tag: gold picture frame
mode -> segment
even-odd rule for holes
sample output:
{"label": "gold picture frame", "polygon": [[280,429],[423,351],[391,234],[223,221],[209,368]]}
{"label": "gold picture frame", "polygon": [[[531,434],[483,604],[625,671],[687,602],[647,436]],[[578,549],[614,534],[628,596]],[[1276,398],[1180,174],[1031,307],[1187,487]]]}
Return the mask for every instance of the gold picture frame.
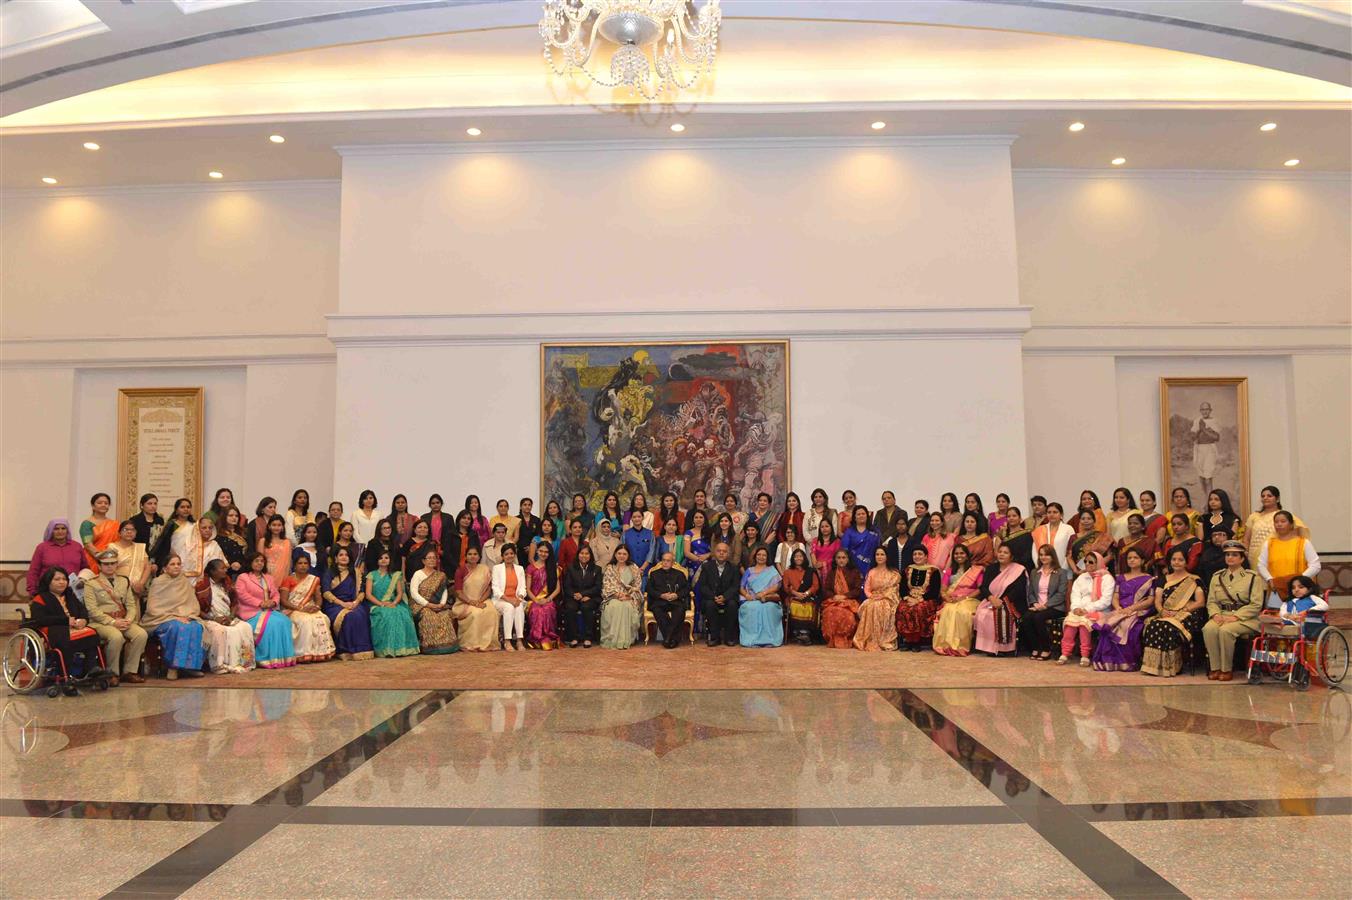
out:
{"label": "gold picture frame", "polygon": [[[1209,491],[1218,488],[1225,489],[1236,512],[1243,521],[1251,510],[1251,491],[1248,389],[1247,377],[1160,377],[1160,398],[1161,482],[1163,491],[1159,499],[1159,509],[1168,509],[1173,490],[1180,486],[1188,489],[1195,509],[1204,512]],[[1205,431],[1216,438],[1199,444],[1196,438],[1203,405],[1209,406],[1215,427],[1208,426]]]}
{"label": "gold picture frame", "polygon": [[[776,496],[790,489],[792,468],[791,367],[790,341],[783,338],[753,339],[663,341],[593,341],[548,342],[540,344],[540,478],[542,505],[550,499],[557,499],[566,506],[573,489],[567,491],[568,496],[552,497],[549,458],[551,443],[549,432],[551,417],[557,412],[558,392],[551,393],[549,383],[551,354],[612,348],[631,355],[635,352],[654,349],[685,347],[709,349],[728,348],[744,355],[748,349],[763,348],[778,354],[782,375],[776,379],[782,391],[782,408],[770,409],[769,414],[782,416],[782,428],[776,428],[775,433],[782,437],[783,460],[780,480]],[[721,497],[716,498],[709,494],[708,501],[713,505],[721,507]],[[659,493],[667,487],[663,483],[656,492],[650,489],[648,493]],[[684,496],[679,496],[677,501],[684,501]]]}
{"label": "gold picture frame", "polygon": [[122,388],[118,392],[117,515],[125,520],[139,509],[139,497],[144,493],[155,493],[163,504],[171,504],[181,496],[191,500],[195,510],[201,510],[204,431],[204,387],[179,387],[175,388]]}

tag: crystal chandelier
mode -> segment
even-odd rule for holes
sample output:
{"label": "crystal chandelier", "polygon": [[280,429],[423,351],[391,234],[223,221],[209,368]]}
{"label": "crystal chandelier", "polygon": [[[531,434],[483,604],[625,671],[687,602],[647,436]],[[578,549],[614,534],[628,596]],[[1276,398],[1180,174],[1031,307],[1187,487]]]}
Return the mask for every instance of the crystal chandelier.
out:
{"label": "crystal chandelier", "polygon": [[[719,0],[707,0],[697,10],[693,0],[545,0],[539,30],[544,42],[544,57],[558,76],[581,72],[596,84],[609,88],[625,87],[651,101],[662,93],[691,88],[712,67],[716,56],[718,33],[722,18]],[[591,64],[593,56],[600,44],[614,45],[607,74]]]}

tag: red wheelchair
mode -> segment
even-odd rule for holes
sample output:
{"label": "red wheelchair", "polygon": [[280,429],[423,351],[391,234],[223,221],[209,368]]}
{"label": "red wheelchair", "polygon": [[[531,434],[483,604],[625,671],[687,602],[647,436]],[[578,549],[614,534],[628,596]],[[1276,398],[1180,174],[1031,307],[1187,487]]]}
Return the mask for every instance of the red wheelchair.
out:
{"label": "red wheelchair", "polygon": [[[1258,634],[1253,637],[1249,658],[1247,676],[1250,684],[1259,684],[1266,678],[1285,682],[1299,690],[1308,690],[1312,676],[1318,678],[1331,687],[1340,689],[1349,672],[1349,644],[1342,630],[1328,623],[1323,612],[1310,611],[1300,623],[1288,624],[1271,616],[1264,616]],[[1331,592],[1325,591],[1324,598],[1326,603]]]}

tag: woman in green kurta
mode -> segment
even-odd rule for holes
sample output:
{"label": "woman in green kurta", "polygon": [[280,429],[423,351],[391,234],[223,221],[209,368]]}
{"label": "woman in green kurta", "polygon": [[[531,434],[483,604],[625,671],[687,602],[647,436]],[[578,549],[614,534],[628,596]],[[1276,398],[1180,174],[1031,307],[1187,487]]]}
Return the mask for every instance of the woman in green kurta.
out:
{"label": "woman in green kurta", "polygon": [[601,646],[612,649],[626,649],[634,643],[642,616],[642,609],[644,601],[642,574],[638,566],[633,564],[628,547],[622,543],[616,548],[613,562],[605,568],[602,587]]}
{"label": "woman in green kurta", "polygon": [[391,558],[389,552],[382,552],[379,557],[376,570],[366,576],[366,594],[371,604],[370,615],[372,640],[375,657],[395,657],[417,655],[420,651],[417,629],[406,601],[402,572],[390,570]]}

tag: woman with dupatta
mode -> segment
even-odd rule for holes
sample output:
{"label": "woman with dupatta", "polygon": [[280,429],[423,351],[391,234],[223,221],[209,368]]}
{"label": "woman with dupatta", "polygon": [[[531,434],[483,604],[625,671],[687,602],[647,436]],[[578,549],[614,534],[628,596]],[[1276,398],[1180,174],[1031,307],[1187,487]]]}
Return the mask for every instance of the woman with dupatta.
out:
{"label": "woman with dupatta", "polygon": [[1120,574],[1127,571],[1126,553],[1133,549],[1140,553],[1146,564],[1147,571],[1155,558],[1156,546],[1154,539],[1146,533],[1146,523],[1143,515],[1134,511],[1126,520],[1127,535],[1115,544],[1114,571]]}
{"label": "woman with dupatta", "polygon": [[1106,557],[1112,545],[1111,537],[1106,531],[1098,528],[1094,510],[1085,509],[1080,512],[1078,519],[1079,525],[1076,535],[1072,540],[1067,551],[1067,564],[1076,575],[1083,574],[1087,569],[1087,561],[1091,554],[1097,553]]}
{"label": "woman with dupatta", "polygon": [[1154,612],[1154,578],[1146,571],[1147,557],[1140,549],[1132,548],[1125,553],[1123,571],[1116,576],[1118,588],[1111,611],[1092,628],[1099,633],[1099,639],[1092,652],[1093,668],[1100,671],[1135,671],[1140,668],[1143,653],[1142,636],[1148,616]]}
{"label": "woman with dupatta", "polygon": [[399,657],[417,655],[420,651],[418,632],[406,600],[404,574],[397,569],[391,569],[391,554],[385,553],[378,558],[376,570],[366,575],[365,590],[370,603],[370,627],[374,655],[378,657]]}
{"label": "woman with dupatta", "polygon": [[[831,522],[833,536],[835,531],[835,523],[838,517],[837,512],[828,505],[828,496],[822,488],[815,488],[810,495],[811,504],[804,514],[802,526],[802,532],[805,540],[810,538],[815,539],[820,533],[820,526],[823,521]],[[816,568],[823,570],[830,568],[831,558],[827,557],[824,563]]]}
{"label": "woman with dupatta", "polygon": [[964,544],[953,548],[946,584],[941,591],[943,602],[935,621],[932,647],[936,653],[952,656],[968,656],[973,644],[974,618],[980,602],[979,596],[986,569],[971,564],[971,555]]}
{"label": "woman with dupatta", "polygon": [[[901,574],[889,565],[885,549],[876,546],[870,570],[864,581],[864,600],[859,609],[859,623],[852,642],[855,648],[862,651],[895,650],[897,646],[896,615],[900,601],[899,590],[901,582]],[[855,510],[864,509],[856,505]]]}
{"label": "woman with dupatta", "polygon": [[826,572],[834,567],[834,562],[841,548],[840,541],[836,538],[832,519],[824,518],[818,526],[810,547],[811,557],[814,567],[821,572]]}
{"label": "woman with dupatta", "polygon": [[1021,514],[1020,508],[1010,505],[1005,514],[1005,524],[993,538],[999,546],[1006,546],[1010,548],[1012,561],[1021,565],[1028,571],[1034,568],[1033,555],[1033,540],[1031,527]]}
{"label": "woman with dupatta", "polygon": [[269,518],[265,535],[256,548],[265,558],[267,571],[276,584],[290,575],[293,546],[285,534],[285,520],[281,515],[275,514]]}
{"label": "woman with dupatta", "polygon": [[337,652],[330,632],[328,618],[323,614],[321,606],[319,577],[311,571],[309,556],[303,556],[295,561],[292,574],[282,584],[280,590],[283,607],[291,622],[293,641],[297,660],[300,664],[324,661],[332,658]]}
{"label": "woman with dupatta", "polygon": [[1143,673],[1163,677],[1173,677],[1183,670],[1183,646],[1189,643],[1206,622],[1206,599],[1195,575],[1187,570],[1187,553],[1180,549],[1171,553],[1166,560],[1170,571],[1156,582],[1153,600],[1157,615],[1145,628],[1142,636],[1143,652],[1140,669]]}
{"label": "woman with dupatta", "polygon": [[119,555],[115,575],[127,578],[133,594],[138,598],[144,598],[150,575],[150,561],[143,544],[136,541],[136,527],[134,521],[128,520],[120,524],[118,540],[108,546]]}
{"label": "woman with dupatta", "polygon": [[415,571],[409,583],[409,598],[414,610],[421,652],[425,654],[442,655],[457,652],[460,648],[457,640],[451,581],[441,569],[439,556],[434,547],[424,550],[421,567]]}
{"label": "woman with dupatta", "polygon": [[498,638],[500,619],[498,611],[491,601],[491,568],[481,563],[481,551],[478,545],[468,545],[465,551],[465,561],[456,571],[454,582],[455,603],[452,607],[452,614],[456,617],[460,649],[480,652],[499,650]]}
{"label": "woman with dupatta", "polygon": [[172,552],[167,559],[162,573],[151,581],[141,622],[143,628],[160,641],[163,660],[169,679],[177,679],[180,672],[193,677],[200,676],[204,658],[203,626],[200,617],[201,612],[193,582],[183,574],[182,559]]}
{"label": "woman with dupatta", "polygon": [[245,557],[254,549],[247,540],[244,529],[245,522],[243,515],[238,508],[231,506],[224,511],[217,524],[216,542],[227,564],[232,577],[243,570]]}
{"label": "woman with dupatta", "polygon": [[812,643],[814,633],[819,631],[817,595],[822,581],[809,563],[806,551],[800,546],[790,555],[787,567],[782,572],[782,592],[787,609],[790,633],[799,644],[806,646]]}
{"label": "woman with dupatta", "polygon": [[632,563],[630,552],[626,544],[620,544],[616,549],[612,562],[604,571],[602,592],[603,600],[601,619],[601,646],[610,649],[626,649],[634,643],[641,620],[644,601],[642,574],[638,566]]}
{"label": "woman with dupatta", "polygon": [[369,610],[351,557],[351,551],[346,548],[336,548],[331,564],[321,576],[321,585],[324,614],[330,619],[339,659],[346,660],[370,659],[374,657]]}
{"label": "woman with dupatta", "polygon": [[[944,515],[936,512],[928,516],[928,529],[921,540],[926,550],[929,563],[942,570],[948,568],[957,537],[956,533],[947,530]],[[967,557],[970,559],[970,550]]]}
{"label": "woman with dupatta", "polygon": [[931,645],[935,620],[941,595],[942,572],[928,562],[928,556],[923,546],[918,546],[913,549],[910,563],[905,567],[902,588],[904,592],[896,611],[896,628],[899,638],[898,650],[918,652]]}
{"label": "woman with dupatta", "polygon": [[84,549],[88,566],[96,574],[99,570],[97,555],[118,538],[119,524],[117,520],[109,518],[107,514],[111,506],[111,499],[108,494],[100,492],[93,495],[91,499],[91,516],[82,521],[79,528],[79,536]]}
{"label": "woman with dupatta", "polygon": [[[858,626],[858,616],[863,579],[848,552],[837,545],[830,566],[822,568],[821,632],[828,646],[835,649],[850,649],[853,645],[852,641]],[[826,520],[823,524],[823,534],[833,526]]]}
{"label": "woman with dupatta", "polygon": [[780,604],[781,575],[769,560],[769,549],[762,544],[752,551],[751,564],[743,574],[740,587],[741,601],[738,608],[739,641],[742,647],[780,647],[783,643],[783,610]]}
{"label": "woman with dupatta", "polygon": [[526,612],[527,646],[533,649],[555,650],[559,646],[557,601],[560,594],[558,572],[551,545],[545,541],[534,545],[532,559],[525,572],[529,605]]}
{"label": "woman with dupatta", "polygon": [[1164,573],[1172,570],[1168,562],[1169,555],[1176,550],[1181,550],[1185,553],[1188,571],[1196,572],[1203,547],[1201,542],[1193,532],[1193,522],[1186,514],[1176,513],[1170,516],[1169,535],[1160,545],[1156,557],[1157,568]]}
{"label": "woman with dupatta", "polygon": [[236,613],[253,631],[255,663],[262,668],[285,668],[297,665],[291,622],[281,611],[280,594],[276,583],[266,571],[267,562],[262,553],[255,552],[246,561],[245,571],[235,581]]}
{"label": "woman with dupatta", "polygon": [[982,597],[974,616],[975,650],[997,656],[1015,652],[1019,623],[1027,608],[1027,578],[1025,566],[1013,561],[1009,547],[1003,546],[996,552],[996,562],[986,567],[981,591]]}

